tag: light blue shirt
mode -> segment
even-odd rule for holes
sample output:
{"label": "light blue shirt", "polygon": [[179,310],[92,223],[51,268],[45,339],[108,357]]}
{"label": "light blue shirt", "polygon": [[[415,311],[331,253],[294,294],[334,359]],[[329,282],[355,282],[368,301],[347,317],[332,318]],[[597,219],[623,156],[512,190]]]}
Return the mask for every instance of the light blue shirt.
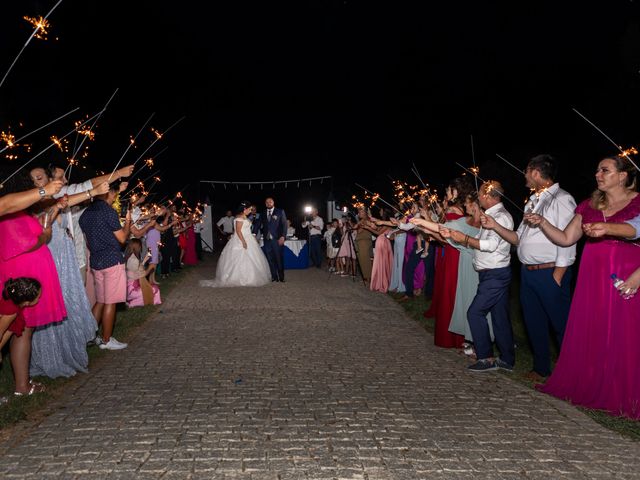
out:
{"label": "light blue shirt", "polygon": [[635,237],[632,238],[635,240],[640,238],[640,215],[636,217],[625,222],[626,223],[630,225],[634,228],[636,232]]}

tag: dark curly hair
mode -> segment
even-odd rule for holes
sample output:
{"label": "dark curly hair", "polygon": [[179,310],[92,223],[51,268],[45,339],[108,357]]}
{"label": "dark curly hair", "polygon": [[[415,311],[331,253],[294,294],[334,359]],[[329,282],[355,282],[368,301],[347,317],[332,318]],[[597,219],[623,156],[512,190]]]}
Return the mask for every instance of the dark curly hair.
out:
{"label": "dark curly hair", "polygon": [[37,298],[41,290],[41,283],[36,279],[24,277],[20,277],[15,279],[9,279],[5,282],[2,295],[5,300],[11,300],[14,304],[19,305],[25,302],[32,302]]}

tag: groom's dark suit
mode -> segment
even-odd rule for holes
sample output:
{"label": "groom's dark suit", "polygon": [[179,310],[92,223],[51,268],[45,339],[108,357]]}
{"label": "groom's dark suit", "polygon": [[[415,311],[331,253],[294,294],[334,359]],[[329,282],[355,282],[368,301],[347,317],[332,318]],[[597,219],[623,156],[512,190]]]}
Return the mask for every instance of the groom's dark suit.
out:
{"label": "groom's dark suit", "polygon": [[284,281],[284,245],[278,245],[278,238],[286,238],[287,225],[286,216],[284,210],[275,207],[269,216],[269,209],[265,209],[260,215],[259,219],[260,229],[262,233],[264,245],[263,248],[271,270],[272,280],[277,281]]}

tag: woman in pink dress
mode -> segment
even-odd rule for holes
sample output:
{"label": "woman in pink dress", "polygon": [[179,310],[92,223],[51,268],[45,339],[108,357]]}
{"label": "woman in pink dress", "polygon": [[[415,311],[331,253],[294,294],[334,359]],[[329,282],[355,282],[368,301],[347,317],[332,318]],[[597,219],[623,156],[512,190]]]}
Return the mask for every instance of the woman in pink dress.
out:
{"label": "woman in pink dress", "polygon": [[[640,349],[637,344],[640,337],[640,297],[623,298],[616,289],[611,278],[612,273],[625,280],[640,265],[640,243],[607,236],[599,238],[587,238],[581,260],[580,267],[565,334],[556,368],[547,382],[540,390],[578,405],[636,419],[640,418],[640,376],[637,369],[640,364]],[[555,243],[562,246],[572,245],[580,239],[584,228],[595,222],[624,222],[640,214],[640,197],[637,192],[637,173],[632,164],[623,157],[602,159],[595,174],[598,187],[591,199],[584,200],[576,209],[576,215],[564,231],[558,230],[537,214],[525,214],[525,220],[541,229]]]}
{"label": "woman in pink dress", "polygon": [[[55,263],[46,244],[51,237],[51,228],[50,224],[44,229],[37,220],[23,211],[18,211],[10,206],[0,209],[0,213],[11,212],[0,217],[0,284],[4,285],[9,278],[27,277],[37,279],[42,287],[42,293],[38,303],[23,310],[26,327],[22,335],[13,337],[11,341],[11,360],[15,382],[15,394],[20,395],[31,394],[43,390],[42,386],[29,381],[29,362],[31,351],[31,336],[33,328],[62,321],[67,315]],[[26,208],[44,198],[49,198],[61,189],[62,183],[55,181],[44,187],[17,193],[21,186],[8,183],[4,185],[3,192],[10,193],[13,205]]]}
{"label": "woman in pink dress", "polygon": [[[393,266],[393,250],[390,241],[385,234],[391,229],[385,226],[377,227],[373,222],[369,222],[369,230],[377,236],[375,243],[375,247],[373,263],[370,286],[371,290],[383,293],[387,293],[390,283]],[[388,220],[388,216],[385,211],[381,211],[381,220],[384,221]],[[374,221],[377,219],[371,219]]]}
{"label": "woman in pink dress", "polygon": [[350,218],[346,218],[344,222],[342,229],[343,232],[337,258],[338,256],[338,263],[336,269],[336,274],[343,276],[355,275],[356,270],[355,267],[356,254],[355,249],[355,234],[354,225]]}

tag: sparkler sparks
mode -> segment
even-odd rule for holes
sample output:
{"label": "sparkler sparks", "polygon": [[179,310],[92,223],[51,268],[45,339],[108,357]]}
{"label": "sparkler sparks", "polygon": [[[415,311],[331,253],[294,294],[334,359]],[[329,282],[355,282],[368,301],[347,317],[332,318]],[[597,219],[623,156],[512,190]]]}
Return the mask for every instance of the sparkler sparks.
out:
{"label": "sparkler sparks", "polygon": [[68,152],[68,140],[64,139],[60,140],[57,136],[54,135],[50,137],[50,139],[60,151],[64,153]]}
{"label": "sparkler sparks", "polygon": [[40,30],[46,21],[48,26],[47,19],[60,4],[63,0],[59,0],[43,18],[42,16],[35,30],[31,34],[9,67],[7,71],[0,82],[0,88],[1,88],[12,69],[23,52],[32,39],[39,34]]}
{"label": "sparkler sparks", "polygon": [[0,137],[1,141],[6,143],[7,147],[8,148],[12,148],[17,145],[16,140],[14,135],[10,133],[5,133],[3,130],[0,134]]}
{"label": "sparkler sparks", "polygon": [[84,135],[91,141],[93,141],[95,137],[95,133],[92,130],[92,129],[85,126],[81,126],[83,127],[78,127],[76,130],[78,134]]}
{"label": "sparkler sparks", "polygon": [[621,153],[617,156],[622,157],[627,157],[630,155],[636,155],[638,154],[638,150],[634,147],[631,147],[627,149],[622,149],[622,147],[618,147],[621,151]]}
{"label": "sparkler sparks", "polygon": [[37,18],[33,17],[24,16],[23,18],[30,23],[36,28],[34,33],[34,37],[41,40],[47,40],[48,30],[51,26],[50,22],[45,18],[41,16]]}
{"label": "sparkler sparks", "polygon": [[157,130],[158,129],[151,128],[151,130],[155,135],[158,141],[159,140],[163,137],[163,136],[164,135]]}

